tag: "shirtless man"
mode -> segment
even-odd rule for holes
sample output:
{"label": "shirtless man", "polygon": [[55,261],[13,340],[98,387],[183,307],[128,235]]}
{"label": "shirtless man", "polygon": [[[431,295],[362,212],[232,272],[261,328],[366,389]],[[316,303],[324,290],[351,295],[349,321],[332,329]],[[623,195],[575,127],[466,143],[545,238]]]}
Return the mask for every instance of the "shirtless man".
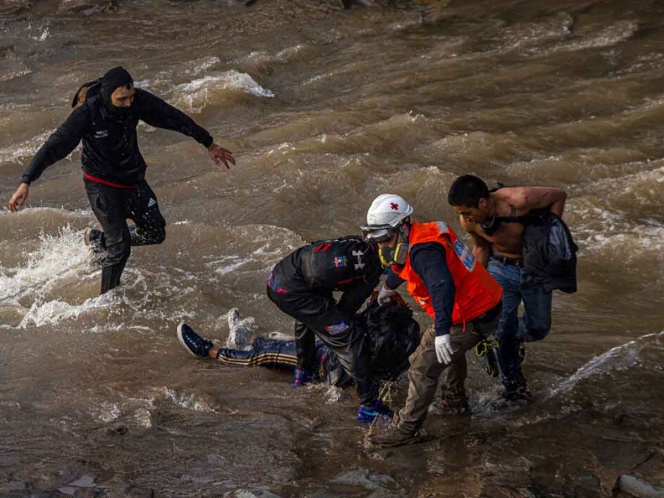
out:
{"label": "shirtless man", "polygon": [[[521,369],[523,358],[522,343],[540,340],[547,336],[551,325],[552,293],[522,274],[523,264],[523,237],[524,225],[536,210],[548,210],[562,217],[567,194],[562,189],[545,187],[528,187],[500,188],[490,191],[484,181],[474,175],[462,175],[455,180],[448,193],[448,203],[459,213],[461,226],[470,234],[474,244],[473,253],[504,289],[502,314],[497,334],[498,345],[498,362],[505,391],[502,396],[508,401],[530,400],[531,396]],[[525,314],[518,318],[518,307],[523,300]]]}

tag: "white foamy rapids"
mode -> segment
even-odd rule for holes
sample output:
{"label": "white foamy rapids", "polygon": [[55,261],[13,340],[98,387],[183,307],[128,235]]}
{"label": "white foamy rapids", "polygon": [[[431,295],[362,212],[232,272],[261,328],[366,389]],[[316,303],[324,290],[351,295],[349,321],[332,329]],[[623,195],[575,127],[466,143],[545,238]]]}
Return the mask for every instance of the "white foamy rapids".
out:
{"label": "white foamy rapids", "polygon": [[199,398],[196,394],[180,392],[164,387],[157,390],[158,393],[178,406],[190,410],[202,412],[214,412],[216,411],[204,401]]}
{"label": "white foamy rapids", "polygon": [[305,389],[308,391],[316,393],[321,395],[325,400],[325,404],[331,404],[338,403],[344,396],[344,391],[342,388],[330,385],[325,382],[319,382],[313,383],[306,384]]}
{"label": "white foamy rapids", "polygon": [[[76,318],[92,310],[111,306],[113,303],[110,297],[99,296],[85,300],[81,305],[70,304],[59,299],[48,300],[45,296],[52,295],[54,290],[69,282],[79,281],[91,276],[89,266],[87,249],[81,242],[81,232],[65,225],[56,236],[40,235],[40,247],[34,252],[29,254],[26,266],[18,268],[0,268],[0,304],[17,308],[23,317],[17,327],[22,328],[33,325],[38,327],[57,323],[70,318]],[[31,303],[30,308],[26,310],[20,302],[23,297]]]}
{"label": "white foamy rapids", "polygon": [[[629,212],[615,209],[618,202],[626,202],[648,193],[643,191],[635,194],[626,188],[620,195],[623,199],[612,199],[612,206],[599,206],[595,197],[572,199],[567,210],[569,218],[568,222],[576,241],[586,254],[586,257],[615,259],[631,265],[636,264],[644,268],[650,268],[653,273],[664,274],[664,225],[656,219],[648,218],[635,220]],[[646,214],[651,201],[635,200],[632,205],[642,204],[642,211]],[[599,186],[602,181],[594,183]]]}
{"label": "white foamy rapids", "polygon": [[206,262],[205,266],[209,269],[209,273],[221,278],[230,274],[264,273],[272,268],[287,251],[291,251],[303,244],[303,240],[289,230],[269,225],[247,225],[234,227],[233,234],[234,240],[229,242],[227,247],[234,249],[243,249],[249,247],[257,247],[250,252],[250,257],[241,257],[236,253],[224,255]]}
{"label": "white foamy rapids", "polygon": [[571,15],[565,12],[560,12],[555,15],[536,22],[528,23],[518,23],[513,26],[506,26],[501,29],[501,35],[505,44],[502,50],[506,50],[520,48],[529,48],[532,50],[538,50],[537,46],[548,40],[554,40],[561,39],[570,35],[574,20]]}
{"label": "white foamy rapids", "polygon": [[151,388],[148,393],[139,397],[127,396],[119,394],[119,398],[112,400],[107,399],[94,402],[88,410],[91,415],[102,422],[109,423],[121,418],[128,422],[132,421],[139,426],[147,428],[152,427],[152,413],[158,403],[166,401],[168,403],[187,410],[211,413],[216,411],[196,394],[181,392],[165,387]]}
{"label": "white foamy rapids", "polygon": [[104,301],[97,298],[90,298],[80,305],[74,305],[58,300],[44,302],[40,299],[34,302],[17,327],[23,329],[31,325],[38,327],[56,324],[64,320],[71,319],[76,319],[80,316],[89,312],[93,309],[100,309],[99,302]]}
{"label": "white foamy rapids", "polygon": [[5,301],[21,297],[27,293],[38,293],[50,287],[53,283],[63,279],[78,277],[87,269],[87,249],[83,246],[81,232],[73,229],[67,225],[59,230],[58,234],[54,236],[40,234],[40,247],[34,252],[29,254],[26,268],[0,268],[0,300]]}
{"label": "white foamy rapids", "polygon": [[284,49],[274,54],[272,54],[264,50],[251,52],[245,56],[244,56],[239,60],[254,62],[272,62],[276,61],[281,62],[287,62],[299,55],[308,46],[299,44]]}
{"label": "white foamy rapids", "polygon": [[571,376],[550,390],[549,397],[553,397],[566,394],[572,390],[580,382],[590,377],[598,376],[611,371],[618,371],[627,369],[638,362],[640,358],[639,353],[649,344],[653,341],[657,342],[664,336],[664,332],[658,332],[645,335],[627,343],[613,348],[601,355],[593,358],[579,369]]}
{"label": "white foamy rapids", "polygon": [[247,74],[231,70],[218,75],[209,75],[178,86],[174,90],[175,97],[176,101],[175,105],[188,111],[196,113],[201,112],[208,102],[213,103],[223,99],[223,94],[229,92],[242,92],[261,97],[266,97],[271,98],[275,96],[271,90],[264,88],[255,81],[252,77]]}
{"label": "white foamy rapids", "polygon": [[564,43],[549,50],[540,51],[536,49],[532,51],[536,53],[552,53],[562,51],[569,51],[612,46],[631,38],[638,32],[638,22],[631,20],[622,20],[603,27],[600,31],[592,33],[585,34],[580,37],[575,37]]}
{"label": "white foamy rapids", "polygon": [[217,260],[212,261],[208,263],[208,267],[213,267],[214,271],[217,275],[222,276],[235,271],[251,261],[252,260],[247,258],[243,259],[236,255],[229,255]]}
{"label": "white foamy rapids", "polygon": [[187,67],[185,70],[185,74],[199,75],[220,64],[220,59],[215,56],[209,56],[199,59],[195,60],[190,63],[191,67]]}

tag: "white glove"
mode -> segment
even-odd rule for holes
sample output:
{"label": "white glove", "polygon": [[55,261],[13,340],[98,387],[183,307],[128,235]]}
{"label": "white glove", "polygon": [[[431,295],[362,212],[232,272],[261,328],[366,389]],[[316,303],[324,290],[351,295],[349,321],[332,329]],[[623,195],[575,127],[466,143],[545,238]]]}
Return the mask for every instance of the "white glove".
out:
{"label": "white glove", "polygon": [[390,302],[393,295],[396,294],[396,290],[391,290],[384,286],[382,286],[378,294],[377,299],[379,306],[382,306]]}
{"label": "white glove", "polygon": [[444,335],[435,337],[435,349],[438,362],[445,365],[451,362],[454,351],[452,347],[452,339],[450,334],[446,334]]}

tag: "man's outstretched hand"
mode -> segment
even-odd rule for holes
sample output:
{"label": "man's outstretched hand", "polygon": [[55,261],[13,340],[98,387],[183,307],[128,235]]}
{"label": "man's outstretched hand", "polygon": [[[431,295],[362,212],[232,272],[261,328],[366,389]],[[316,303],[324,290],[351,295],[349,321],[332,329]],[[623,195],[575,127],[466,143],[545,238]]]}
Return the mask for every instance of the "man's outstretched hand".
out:
{"label": "man's outstretched hand", "polygon": [[22,207],[27,199],[29,192],[29,184],[25,183],[21,183],[18,188],[12,196],[8,203],[8,207],[10,211],[15,212],[21,207]]}
{"label": "man's outstretched hand", "polygon": [[223,162],[227,169],[231,169],[229,163],[235,165],[236,163],[232,152],[224,148],[213,143],[207,149],[208,154],[213,161],[214,161],[216,165],[220,165]]}

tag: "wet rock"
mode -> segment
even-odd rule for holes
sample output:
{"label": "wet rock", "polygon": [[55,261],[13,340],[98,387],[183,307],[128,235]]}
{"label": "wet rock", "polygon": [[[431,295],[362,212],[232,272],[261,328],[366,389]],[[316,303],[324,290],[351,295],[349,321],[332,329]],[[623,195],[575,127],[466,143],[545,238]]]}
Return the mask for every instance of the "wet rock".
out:
{"label": "wet rock", "polygon": [[638,498],[664,498],[664,488],[652,484],[642,479],[640,476],[636,475],[624,474],[619,477],[616,487],[620,490],[630,494],[631,495]]}
{"label": "wet rock", "polygon": [[361,469],[342,472],[332,480],[333,483],[363,487],[367,489],[374,489],[384,487],[400,489],[401,487],[395,480],[388,476],[384,475],[376,474],[369,470],[365,469]]}
{"label": "wet rock", "polygon": [[111,10],[115,7],[115,0],[63,0],[59,10],[65,12],[71,12],[82,13],[89,15],[106,11]]}
{"label": "wet rock", "polygon": [[14,48],[11,46],[0,46],[0,58],[7,58],[14,55]]}
{"label": "wet rock", "polygon": [[18,12],[24,9],[30,8],[33,2],[30,0],[3,0],[0,4],[0,14],[8,14]]}
{"label": "wet rock", "polygon": [[10,491],[22,491],[27,489],[29,484],[25,481],[21,479],[12,478],[8,483],[6,488]]}
{"label": "wet rock", "polygon": [[327,490],[320,490],[310,495],[305,495],[305,498],[340,498],[340,494],[336,492],[334,492]]}
{"label": "wet rock", "polygon": [[407,494],[403,491],[391,491],[384,489],[377,489],[365,498],[406,498]]}
{"label": "wet rock", "polygon": [[281,498],[280,496],[265,490],[255,490],[239,489],[225,494],[224,493],[223,498]]}

